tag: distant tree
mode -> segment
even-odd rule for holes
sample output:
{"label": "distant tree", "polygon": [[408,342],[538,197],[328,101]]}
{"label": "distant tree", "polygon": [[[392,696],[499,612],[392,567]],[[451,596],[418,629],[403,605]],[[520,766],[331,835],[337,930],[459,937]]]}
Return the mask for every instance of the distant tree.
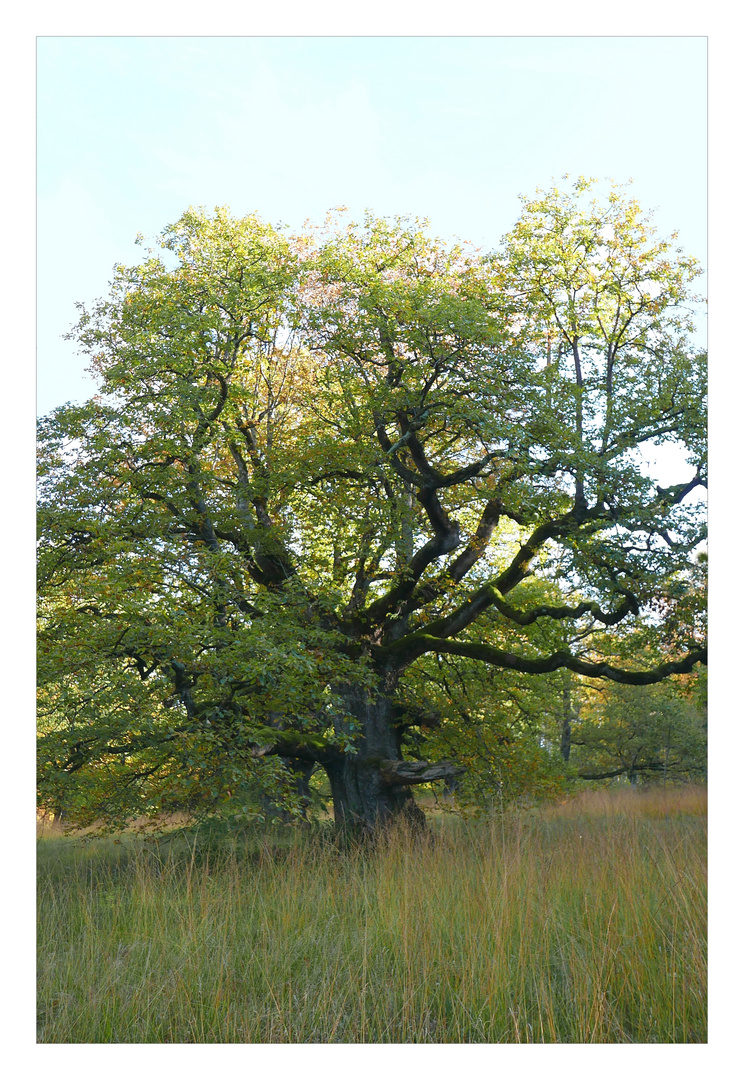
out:
{"label": "distant tree", "polygon": [[634,686],[608,685],[589,691],[580,719],[574,728],[574,764],[580,778],[596,780],[625,776],[631,783],[646,782],[664,783],[682,779],[704,781],[707,774],[707,740],[706,719],[697,696],[670,680],[664,684],[642,687]]}
{"label": "distant tree", "polygon": [[[74,334],[100,381],[100,396],[46,416],[40,427],[39,577],[40,779],[43,799],[64,801],[73,817],[113,821],[183,801],[205,812],[250,813],[263,799],[301,812],[297,773],[314,766],[327,772],[338,825],[372,830],[400,816],[419,821],[412,786],[457,775],[458,761],[411,760],[401,699],[410,713],[417,664],[445,656],[525,677],[566,672],[632,686],[650,685],[705,661],[705,642],[691,621],[666,643],[663,628],[688,601],[683,577],[704,534],[704,513],[693,495],[705,481],[705,360],[687,339],[697,265],[670,242],[657,239],[637,203],[615,187],[600,201],[582,179],[568,191],[538,192],[498,252],[486,255],[432,238],[420,223],[376,219],[292,238],[253,217],[188,210],[137,267],[116,266],[110,296],[82,310]],[[640,451],[671,442],[688,458],[679,484],[657,488],[645,473]],[[464,764],[480,717],[459,716]]]}

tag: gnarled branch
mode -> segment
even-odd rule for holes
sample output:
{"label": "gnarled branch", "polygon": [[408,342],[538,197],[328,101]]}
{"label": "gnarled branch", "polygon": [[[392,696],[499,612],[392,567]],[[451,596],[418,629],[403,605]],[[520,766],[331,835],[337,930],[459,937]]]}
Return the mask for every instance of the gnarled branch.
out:
{"label": "gnarled branch", "polygon": [[431,763],[422,761],[413,762],[407,761],[383,760],[380,765],[380,770],[383,782],[388,786],[409,785],[432,782],[439,780],[451,780],[466,771],[463,767],[457,766],[451,762]]}
{"label": "gnarled branch", "polygon": [[484,643],[467,641],[461,642],[439,637],[429,633],[418,632],[391,645],[379,649],[380,655],[400,653],[407,663],[426,653],[451,654],[484,661],[495,666],[529,674],[545,674],[564,668],[592,678],[605,678],[628,685],[651,685],[673,674],[685,674],[690,672],[696,663],[707,664],[707,648],[695,649],[679,660],[665,662],[648,671],[630,671],[618,668],[605,662],[587,662],[566,651],[560,651],[543,658],[531,658],[508,652]]}

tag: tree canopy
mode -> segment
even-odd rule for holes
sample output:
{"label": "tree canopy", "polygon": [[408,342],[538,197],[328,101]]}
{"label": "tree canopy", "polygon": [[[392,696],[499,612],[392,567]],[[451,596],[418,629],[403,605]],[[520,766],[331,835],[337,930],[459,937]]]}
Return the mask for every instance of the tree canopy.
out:
{"label": "tree canopy", "polygon": [[[425,222],[408,219],[333,220],[295,236],[251,216],[189,209],[134,266],[115,266],[110,295],[85,308],[72,332],[101,384],[97,397],[42,418],[39,437],[40,781],[44,797],[81,821],[109,820],[186,805],[205,812],[251,813],[266,800],[299,813],[304,782],[315,767],[328,773],[337,823],[371,829],[399,815],[417,818],[412,785],[455,776],[468,758],[468,715],[433,677],[446,659],[469,681],[566,673],[633,686],[651,685],[706,660],[695,557],[705,536],[704,507],[695,490],[705,485],[705,357],[691,342],[696,261],[657,234],[635,200],[614,185],[603,198],[582,178],[567,190],[538,191],[496,251],[486,253],[434,237]],[[649,477],[643,455],[664,442],[680,448],[680,482],[662,488]],[[411,734],[445,733],[448,760],[413,761]]]}

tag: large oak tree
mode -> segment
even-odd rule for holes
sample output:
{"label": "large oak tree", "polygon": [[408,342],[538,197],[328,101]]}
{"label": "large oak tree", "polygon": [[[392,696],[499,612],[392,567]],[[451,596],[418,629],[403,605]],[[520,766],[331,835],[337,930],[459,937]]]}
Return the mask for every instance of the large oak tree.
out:
{"label": "large oak tree", "polygon": [[[70,806],[79,821],[185,805],[234,808],[260,790],[297,812],[308,773],[319,766],[328,773],[337,823],[371,830],[400,815],[418,818],[411,786],[455,775],[457,761],[407,761],[402,749],[405,730],[438,722],[413,676],[430,658],[455,657],[519,674],[571,672],[637,686],[689,671],[706,656],[697,621],[671,645],[663,638],[663,622],[689,601],[688,572],[704,534],[704,358],[689,342],[696,262],[655,232],[635,201],[613,186],[603,199],[582,179],[567,191],[538,192],[497,251],[487,254],[435,239],[419,221],[374,219],[289,236],[255,218],[188,210],[136,267],[116,266],[109,296],[82,310],[74,334],[100,380],[100,394],[86,405],[61,407],[42,421],[40,440],[40,775],[45,797]],[[661,488],[650,479],[643,459],[661,442],[680,448],[680,483]]]}

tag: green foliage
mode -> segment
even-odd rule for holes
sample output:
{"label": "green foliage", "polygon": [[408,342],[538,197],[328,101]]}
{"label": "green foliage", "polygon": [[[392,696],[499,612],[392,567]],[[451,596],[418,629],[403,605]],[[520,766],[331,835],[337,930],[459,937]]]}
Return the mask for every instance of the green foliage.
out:
{"label": "green foliage", "polygon": [[[91,612],[86,604],[69,605],[43,619],[39,635],[39,778],[45,805],[84,826],[103,816],[112,828],[120,828],[130,817],[188,810],[199,816],[216,812],[238,818],[263,817],[266,799],[299,813],[301,809],[286,766],[262,749],[272,750],[279,735],[296,751],[322,746],[346,746],[353,733],[353,722],[330,687],[333,680],[365,680],[365,672],[339,652],[337,640],[304,620],[285,595],[266,598],[261,618],[227,629],[201,624],[196,610],[189,619],[181,608],[184,596],[163,597],[140,613],[120,603],[115,613]],[[144,658],[156,654],[171,671],[146,670]],[[339,713],[345,717],[345,731],[333,729]],[[199,698],[194,697],[192,682],[198,683]]]}
{"label": "green foliage", "polygon": [[[453,789],[459,809],[499,811],[516,800],[550,798],[567,791],[566,767],[560,755],[560,730],[563,717],[563,694],[566,672],[535,676],[492,667],[470,659],[453,656],[423,657],[412,666],[400,696],[404,714],[412,723],[403,737],[422,758],[455,760],[467,770],[458,777]],[[522,654],[537,650],[546,651],[566,644],[563,625],[536,623],[521,630],[519,644]],[[515,646],[515,631],[506,632],[503,620],[493,617],[482,621],[480,639],[496,646]],[[542,582],[530,578],[515,590],[515,604],[550,599]],[[423,702],[425,706],[423,719],[415,723]]]}
{"label": "green foliage", "polygon": [[[694,563],[706,525],[696,490],[704,484],[704,360],[687,340],[695,262],[655,235],[635,202],[615,189],[600,203],[582,179],[571,190],[537,193],[498,252],[485,254],[434,238],[422,221],[374,218],[292,237],[254,217],[189,209],[135,267],[116,266],[109,296],[84,308],[73,333],[99,381],[100,393],[84,406],[65,406],[41,420],[39,437],[40,779],[42,802],[85,824],[186,807],[199,814],[263,815],[304,809],[297,780],[304,765],[334,771],[336,799],[360,790],[353,771],[413,750],[425,683],[447,658],[465,687],[458,699],[437,683],[435,704],[445,720],[434,734],[417,735],[423,753],[443,753],[476,770],[463,789],[517,793],[546,790],[555,783],[550,733],[534,721],[563,673],[640,685],[685,672],[705,659],[702,568]],[[661,442],[673,442],[690,462],[680,484],[658,489],[644,472],[641,453]],[[403,806],[381,783],[362,815],[368,825]],[[401,727],[393,702],[415,711]]]}
{"label": "green foliage", "polygon": [[698,689],[683,686],[671,681],[646,688],[609,684],[600,688],[585,687],[581,718],[573,731],[574,763],[580,776],[600,779],[616,775],[647,783],[662,783],[678,781],[704,781],[707,775],[707,736],[706,719],[700,703]]}

